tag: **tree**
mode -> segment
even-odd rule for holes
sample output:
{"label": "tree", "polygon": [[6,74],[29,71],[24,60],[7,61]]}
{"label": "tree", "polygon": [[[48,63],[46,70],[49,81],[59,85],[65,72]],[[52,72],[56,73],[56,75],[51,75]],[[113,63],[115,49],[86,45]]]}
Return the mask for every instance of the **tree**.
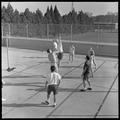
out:
{"label": "tree", "polygon": [[44,13],[44,18],[45,22],[43,23],[49,24],[47,23],[52,23],[52,19],[50,13],[49,7],[47,7],[47,10],[45,14]]}
{"label": "tree", "polygon": [[42,12],[38,9],[36,11],[36,19],[37,23],[42,23],[43,17],[43,16]]}
{"label": "tree", "polygon": [[21,13],[20,14],[20,23],[28,23],[28,21],[26,17],[23,12]]}
{"label": "tree", "polygon": [[15,8],[15,12],[13,14],[13,23],[19,23],[20,21],[19,11],[16,9]]}
{"label": "tree", "polygon": [[54,15],[55,23],[57,24],[61,23],[61,16],[58,10],[56,4],[54,10]]}
{"label": "tree", "polygon": [[68,19],[67,15],[63,15],[62,18],[62,20],[61,20],[63,24],[64,24],[68,23]]}
{"label": "tree", "polygon": [[27,23],[31,23],[32,21],[31,13],[30,12],[28,8],[26,8],[24,12],[24,14],[27,20]]}
{"label": "tree", "polygon": [[71,15],[72,15],[71,18],[72,16],[71,20],[73,20],[71,22],[75,24],[77,23],[77,12],[73,9]]}
{"label": "tree", "polygon": [[2,22],[6,22],[6,17],[5,19],[6,15],[6,9],[4,5],[2,8]]}
{"label": "tree", "polygon": [[10,3],[9,2],[6,10],[6,11],[10,20],[8,21],[11,22],[13,21],[13,13],[14,11]]}
{"label": "tree", "polygon": [[78,23],[82,24],[83,22],[83,11],[81,11],[83,10],[79,11],[79,13],[77,17]]}
{"label": "tree", "polygon": [[49,10],[51,18],[52,19],[52,23],[55,23],[55,19],[54,12],[51,4],[50,11]]}
{"label": "tree", "polygon": [[67,22],[68,24],[72,24],[72,12],[69,12],[67,16]]}

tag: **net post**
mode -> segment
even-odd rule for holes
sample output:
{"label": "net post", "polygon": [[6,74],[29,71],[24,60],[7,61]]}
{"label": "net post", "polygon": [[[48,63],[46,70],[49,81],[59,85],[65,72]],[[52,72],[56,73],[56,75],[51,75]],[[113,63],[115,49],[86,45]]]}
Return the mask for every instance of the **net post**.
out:
{"label": "net post", "polygon": [[27,38],[28,36],[28,24],[26,24],[26,28]]}
{"label": "net post", "polygon": [[8,39],[9,35],[8,33],[7,36],[6,40],[7,48],[7,64],[8,66],[7,71],[10,71],[9,61],[9,57],[8,48],[8,41],[9,37]]}
{"label": "net post", "polygon": [[8,28],[9,26],[8,30],[9,30],[7,34],[6,42],[7,46],[7,62],[8,66],[7,71],[10,72],[15,69],[15,67],[11,68],[10,69],[9,60],[9,49],[8,51],[9,45],[9,41],[11,33],[10,30],[10,23],[8,23]]}
{"label": "net post", "polygon": [[8,33],[10,37],[11,34],[10,27],[10,23],[8,23],[9,30]]}

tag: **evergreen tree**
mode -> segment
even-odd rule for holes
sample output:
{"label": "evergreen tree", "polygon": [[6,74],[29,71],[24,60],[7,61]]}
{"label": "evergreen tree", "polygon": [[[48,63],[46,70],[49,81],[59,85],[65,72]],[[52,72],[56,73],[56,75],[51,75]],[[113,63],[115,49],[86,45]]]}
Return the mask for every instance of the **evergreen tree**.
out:
{"label": "evergreen tree", "polygon": [[67,24],[72,24],[72,12],[69,12],[67,16]]}
{"label": "evergreen tree", "polygon": [[26,17],[27,21],[27,23],[32,23],[32,19],[31,14],[28,8],[26,8],[24,12],[24,16]]}
{"label": "evergreen tree", "polygon": [[14,11],[10,3],[9,2],[6,10],[6,13],[8,16],[9,17],[7,22],[8,22],[12,23],[13,19],[13,13]]}
{"label": "evergreen tree", "polygon": [[20,19],[19,12],[16,8],[13,14],[13,23],[19,23],[20,21]]}
{"label": "evergreen tree", "polygon": [[2,22],[6,22],[6,9],[4,5],[2,8]]}
{"label": "evergreen tree", "polygon": [[69,23],[67,21],[67,18],[68,20],[67,15],[63,15],[62,18],[61,22],[64,24],[65,24]]}
{"label": "evergreen tree", "polygon": [[47,7],[47,10],[45,14],[44,15],[44,23],[49,24],[47,23],[52,23],[52,21],[50,13],[49,7]]}
{"label": "evergreen tree", "polygon": [[81,11],[83,10],[79,11],[79,13],[77,17],[78,23],[81,24],[83,23],[83,11]]}
{"label": "evergreen tree", "polygon": [[43,19],[43,15],[41,11],[38,9],[36,11],[36,19],[37,23],[42,23]]}
{"label": "evergreen tree", "polygon": [[34,24],[38,24],[39,23],[37,14],[36,13],[36,12],[31,13],[34,15],[32,15],[33,17],[33,22]]}
{"label": "evergreen tree", "polygon": [[21,13],[20,14],[20,23],[28,23],[28,21],[26,17],[23,12]]}
{"label": "evergreen tree", "polygon": [[57,24],[61,23],[61,16],[58,10],[56,4],[54,10],[54,15],[55,23]]}
{"label": "evergreen tree", "polygon": [[72,16],[71,21],[74,25],[75,24],[77,23],[77,13],[73,8],[71,15],[72,15],[71,18]]}
{"label": "evergreen tree", "polygon": [[50,11],[49,10],[51,18],[52,19],[52,23],[55,23],[55,19],[54,12],[51,4]]}

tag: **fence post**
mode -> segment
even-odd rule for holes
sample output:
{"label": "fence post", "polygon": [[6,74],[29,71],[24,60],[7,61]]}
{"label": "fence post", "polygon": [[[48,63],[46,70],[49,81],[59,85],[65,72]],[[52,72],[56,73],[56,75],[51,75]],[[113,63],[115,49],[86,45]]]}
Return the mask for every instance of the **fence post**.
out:
{"label": "fence post", "polygon": [[47,24],[47,37],[49,40],[49,24]]}
{"label": "fence post", "polygon": [[71,25],[71,43],[72,41],[72,23]]}
{"label": "fence post", "polygon": [[27,38],[28,36],[28,24],[26,24],[26,28]]}
{"label": "fence post", "polygon": [[2,38],[3,36],[3,22],[2,24]]}
{"label": "fence post", "polygon": [[99,22],[97,26],[98,38],[98,42],[97,47],[99,47]]}
{"label": "fence post", "polygon": [[9,72],[15,69],[15,67],[11,68],[10,69],[9,60],[9,49],[8,51],[9,46],[9,42],[11,34],[10,27],[10,23],[8,23],[8,28],[9,26],[8,30],[9,30],[7,34],[6,42],[7,46],[7,60],[8,66],[7,71]]}
{"label": "fence post", "polygon": [[8,48],[8,44],[9,38],[9,34],[7,34],[6,42],[7,44],[7,57],[8,69],[6,70],[10,69],[9,64],[9,59]]}
{"label": "fence post", "polygon": [[9,30],[8,33],[9,37],[11,34],[10,27],[10,23],[8,23]]}
{"label": "fence post", "polygon": [[9,43],[10,31],[10,23],[8,23],[8,31],[6,40],[7,48],[7,60],[8,66],[7,71],[11,70],[10,69],[9,62],[9,55],[8,51]]}

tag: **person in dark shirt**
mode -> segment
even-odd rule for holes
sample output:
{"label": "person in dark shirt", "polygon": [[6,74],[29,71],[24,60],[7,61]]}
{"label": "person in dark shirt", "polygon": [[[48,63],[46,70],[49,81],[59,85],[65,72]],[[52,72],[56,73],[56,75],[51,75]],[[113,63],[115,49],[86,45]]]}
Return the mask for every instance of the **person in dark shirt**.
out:
{"label": "person in dark shirt", "polygon": [[[83,89],[85,92],[86,89],[91,90],[92,90],[91,85],[89,80],[91,68],[91,63],[89,55],[87,55],[86,58],[86,60],[83,67],[83,71],[81,77],[82,75],[83,83]],[[85,84],[86,80],[89,86],[90,87],[86,88],[86,82]]]}

